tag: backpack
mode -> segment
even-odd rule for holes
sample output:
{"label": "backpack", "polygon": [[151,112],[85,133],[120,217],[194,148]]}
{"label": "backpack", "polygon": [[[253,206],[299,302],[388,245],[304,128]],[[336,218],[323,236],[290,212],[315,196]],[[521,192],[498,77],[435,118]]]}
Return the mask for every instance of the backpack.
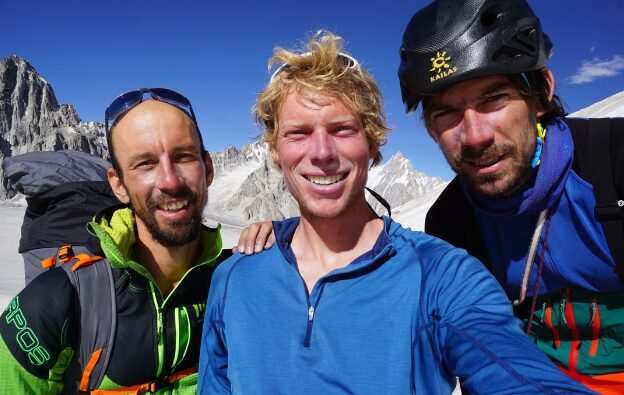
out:
{"label": "backpack", "polygon": [[81,383],[71,383],[71,388],[79,387],[81,391],[97,388],[104,378],[113,344],[116,331],[116,308],[115,291],[111,268],[107,261],[101,257],[99,241],[87,231],[86,224],[102,209],[119,203],[113,193],[107,180],[107,170],[112,166],[106,160],[82,152],[68,150],[64,151],[40,151],[7,158],[3,161],[4,185],[8,192],[19,192],[26,196],[27,206],[21,230],[19,250],[24,259],[26,284],[49,267],[60,265],[65,271],[78,296],[81,326],[80,337],[80,349],[66,377],[66,381],[78,378]]}
{"label": "backpack", "polygon": [[[603,229],[611,253],[617,266],[620,277],[624,280],[624,118],[610,118],[592,119],[566,118],[565,121],[571,132],[574,143],[574,152],[572,168],[580,177],[592,185],[596,203],[595,214]],[[446,188],[428,212],[425,223],[425,232],[442,239],[458,247],[466,249],[470,254],[477,257],[491,270],[482,236],[478,230],[473,208],[466,198],[457,177]],[[463,226],[455,226],[458,222]]]}

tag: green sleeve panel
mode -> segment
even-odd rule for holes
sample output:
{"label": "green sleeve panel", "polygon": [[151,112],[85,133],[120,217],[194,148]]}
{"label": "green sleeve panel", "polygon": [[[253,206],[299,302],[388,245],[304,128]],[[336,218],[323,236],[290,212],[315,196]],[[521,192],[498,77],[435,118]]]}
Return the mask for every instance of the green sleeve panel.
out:
{"label": "green sleeve panel", "polygon": [[63,387],[62,377],[60,381],[56,381],[40,378],[32,374],[22,367],[20,363],[15,359],[2,338],[0,338],[0,394],[40,394],[44,395],[61,394]]}
{"label": "green sleeve panel", "polygon": [[73,354],[72,345],[76,344],[76,327],[75,322],[76,292],[63,269],[57,268],[43,273],[26,286],[9,304],[0,317],[1,348],[0,353],[0,394],[25,393],[47,394],[58,393],[62,390],[64,372]]}

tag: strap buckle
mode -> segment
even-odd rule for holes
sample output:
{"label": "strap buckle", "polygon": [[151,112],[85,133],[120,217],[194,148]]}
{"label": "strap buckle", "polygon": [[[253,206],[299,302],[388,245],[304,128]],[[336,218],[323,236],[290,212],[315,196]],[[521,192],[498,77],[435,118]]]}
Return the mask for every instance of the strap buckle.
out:
{"label": "strap buckle", "polygon": [[169,375],[164,375],[166,376],[162,376],[155,380],[149,383],[148,388],[149,392],[156,392],[160,390],[169,386],[170,385],[169,380]]}

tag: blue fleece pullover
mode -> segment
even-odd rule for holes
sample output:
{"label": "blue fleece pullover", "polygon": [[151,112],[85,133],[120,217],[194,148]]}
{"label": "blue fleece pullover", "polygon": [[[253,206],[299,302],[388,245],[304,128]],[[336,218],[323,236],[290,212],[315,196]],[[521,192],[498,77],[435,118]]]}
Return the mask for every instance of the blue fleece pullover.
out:
{"label": "blue fleece pullover", "polygon": [[520,330],[502,289],[478,261],[439,239],[403,228],[388,218],[384,218],[384,228],[373,248],[351,263],[322,277],[308,294],[289,245],[299,219],[273,223],[278,243],[269,250],[253,256],[236,255],[223,263],[214,273],[206,311],[201,353],[198,389],[200,394],[241,393],[246,394],[307,394],[330,393],[371,394],[451,394],[457,375],[471,393],[513,394],[554,393],[592,393],[565,376],[531,342]]}
{"label": "blue fleece pullover", "polygon": [[[601,292],[624,291],[624,284],[617,272],[616,264],[610,252],[603,229],[594,212],[596,204],[592,186],[570,169],[561,194],[554,204],[551,223],[548,230],[543,230],[538,247],[535,262],[544,256],[544,264],[539,285],[539,294],[549,293],[563,288],[574,287],[581,287],[587,290]],[[482,230],[493,272],[511,299],[517,298],[533,231],[539,214],[521,214],[504,217],[497,217],[476,209],[477,224]],[[559,121],[557,128],[554,123],[546,128],[555,132],[569,135],[570,131],[563,121]],[[532,295],[537,273],[534,267],[529,283],[528,296]],[[547,252],[543,254],[545,238],[547,243]],[[541,168],[537,174],[538,178],[544,176]],[[550,162],[544,161],[540,166],[548,166]]]}

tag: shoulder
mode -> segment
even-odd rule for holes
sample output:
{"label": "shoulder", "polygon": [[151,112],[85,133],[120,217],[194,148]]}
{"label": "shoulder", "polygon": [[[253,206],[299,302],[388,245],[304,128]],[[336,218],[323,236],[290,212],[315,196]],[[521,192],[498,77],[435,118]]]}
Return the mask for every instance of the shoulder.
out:
{"label": "shoulder", "polygon": [[419,263],[421,274],[421,292],[430,306],[438,306],[437,311],[447,311],[464,307],[468,307],[472,304],[477,304],[490,292],[495,295],[494,300],[498,303],[507,303],[500,286],[479,260],[468,254],[465,249],[457,248],[445,241],[430,235],[420,232],[415,232],[401,227],[397,222],[390,228],[396,230],[389,236],[397,248],[397,258],[409,264]]}
{"label": "shoulder", "polygon": [[[29,371],[39,377],[47,377],[48,370],[52,368],[55,362],[54,356],[58,355],[62,350],[73,342],[73,330],[78,314],[77,294],[66,273],[62,268],[55,268],[41,274],[32,281],[16,296],[10,302],[0,320],[0,332],[4,341],[16,360]],[[28,339],[28,344],[24,344],[25,339]]]}
{"label": "shoulder", "polygon": [[234,253],[218,265],[213,274],[211,286],[211,294],[213,293],[213,289],[225,292],[228,285],[232,280],[237,281],[240,279],[250,282],[260,277],[270,276],[270,268],[281,255],[276,245],[269,249],[252,255],[248,255],[240,253]]}
{"label": "shoulder", "polygon": [[452,266],[460,265],[465,261],[471,264],[477,263],[482,266],[478,260],[470,255],[463,249],[455,247],[446,241],[434,236],[418,231],[414,231],[402,227],[398,222],[392,221],[389,229],[389,237],[397,250],[398,255],[403,255],[411,257],[411,259],[416,258],[425,272],[429,272],[437,266],[442,270],[450,270]]}

